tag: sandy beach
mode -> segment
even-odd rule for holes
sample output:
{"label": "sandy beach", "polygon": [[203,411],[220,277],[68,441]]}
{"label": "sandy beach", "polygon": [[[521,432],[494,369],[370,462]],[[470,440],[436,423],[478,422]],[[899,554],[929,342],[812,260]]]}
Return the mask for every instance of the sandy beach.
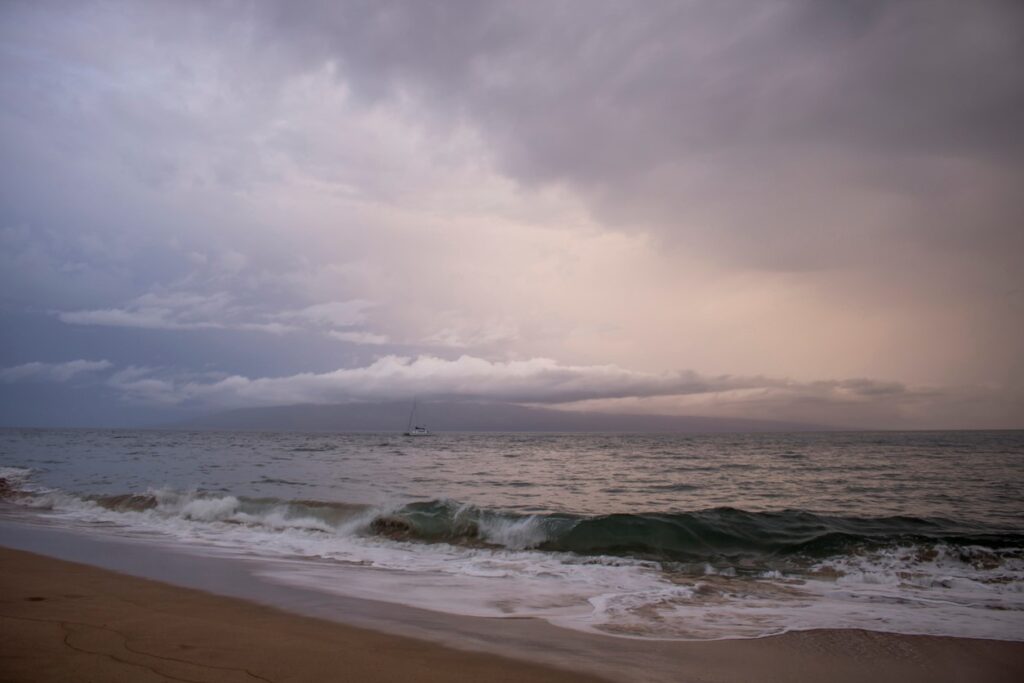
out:
{"label": "sandy beach", "polygon": [[268,681],[526,681],[563,683],[595,681],[589,677],[486,654],[462,652],[404,637],[387,635],[294,615],[248,603],[4,548],[0,553],[2,636],[0,640],[0,681]]}
{"label": "sandy beach", "polygon": [[[323,681],[590,681],[599,679],[575,671],[572,660],[561,670],[485,653],[467,652],[400,636],[385,634],[297,615],[243,601],[147,580],[16,550],[0,549],[0,631],[0,679],[7,681]],[[1024,679],[1024,643],[895,635],[861,631],[812,631],[763,639],[671,644],[679,663],[677,671],[679,681],[912,681],[1016,681]],[[634,680],[645,680],[644,672],[638,668]]]}

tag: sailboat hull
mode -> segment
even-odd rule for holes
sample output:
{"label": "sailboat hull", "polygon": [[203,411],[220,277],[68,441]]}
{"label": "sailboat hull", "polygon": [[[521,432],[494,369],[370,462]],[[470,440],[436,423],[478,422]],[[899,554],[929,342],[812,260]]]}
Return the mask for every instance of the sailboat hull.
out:
{"label": "sailboat hull", "polygon": [[432,434],[427,428],[421,425],[414,425],[414,419],[417,405],[415,400],[410,414],[407,429],[403,436],[428,436]]}

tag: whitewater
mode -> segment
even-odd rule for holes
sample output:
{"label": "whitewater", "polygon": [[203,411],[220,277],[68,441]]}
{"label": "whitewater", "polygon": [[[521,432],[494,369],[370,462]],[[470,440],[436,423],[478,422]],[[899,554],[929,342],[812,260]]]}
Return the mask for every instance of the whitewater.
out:
{"label": "whitewater", "polygon": [[414,440],[386,434],[215,433],[159,431],[7,430],[0,432],[1,515],[11,519],[34,519],[75,533],[172,547],[196,554],[259,558],[264,579],[313,591],[400,604],[443,613],[492,618],[535,617],[565,628],[626,638],[685,640],[755,637],[811,628],[862,628],[893,632],[1024,640],[1024,433],[968,432],[670,436],[454,434]]}

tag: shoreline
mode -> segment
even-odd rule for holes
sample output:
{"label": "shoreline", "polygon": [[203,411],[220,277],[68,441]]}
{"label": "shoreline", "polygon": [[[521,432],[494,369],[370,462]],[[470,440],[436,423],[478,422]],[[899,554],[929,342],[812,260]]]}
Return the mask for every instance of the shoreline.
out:
{"label": "shoreline", "polygon": [[[368,681],[403,680],[428,681],[619,681],[694,680],[722,682],[823,680],[840,681],[1014,681],[1024,679],[1024,643],[927,636],[911,636],[868,631],[803,631],[751,640],[649,643],[616,649],[637,652],[636,661],[610,665],[581,661],[579,653],[552,641],[545,657],[505,656],[456,642],[444,644],[303,615],[251,601],[188,588],[2,546],[0,550],[0,620],[7,622],[0,640],[0,678],[21,681],[75,680],[88,675],[98,680],[228,680],[311,681],[336,679],[341,671],[347,680]],[[646,667],[646,652],[668,658],[657,667]]]}

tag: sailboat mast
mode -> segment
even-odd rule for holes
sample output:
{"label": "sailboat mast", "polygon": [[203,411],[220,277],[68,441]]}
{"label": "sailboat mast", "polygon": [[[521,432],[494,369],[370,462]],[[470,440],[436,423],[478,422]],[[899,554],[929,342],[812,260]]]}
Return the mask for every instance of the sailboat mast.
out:
{"label": "sailboat mast", "polygon": [[411,431],[414,416],[416,408],[416,400],[414,400],[413,406],[410,414],[407,427],[407,431]]}

